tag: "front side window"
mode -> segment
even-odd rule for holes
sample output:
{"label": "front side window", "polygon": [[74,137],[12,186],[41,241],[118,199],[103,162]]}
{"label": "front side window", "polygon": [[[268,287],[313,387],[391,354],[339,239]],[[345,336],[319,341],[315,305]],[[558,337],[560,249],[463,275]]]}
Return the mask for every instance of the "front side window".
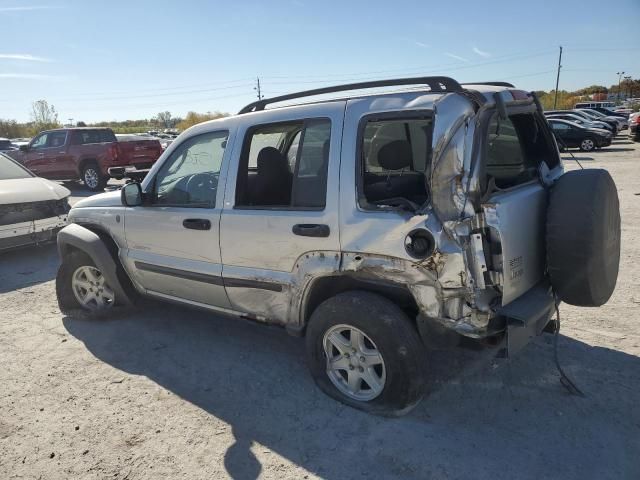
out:
{"label": "front side window", "polygon": [[31,146],[32,149],[37,149],[46,148],[47,145],[48,133],[43,133],[35,138],[32,143]]}
{"label": "front side window", "polygon": [[228,131],[217,131],[196,136],[186,140],[174,150],[170,158],[163,164],[156,177],[154,184],[154,204],[158,205],[211,208],[215,207],[215,201],[220,171],[227,142]]}
{"label": "front side window", "polygon": [[328,165],[331,122],[327,119],[310,119],[290,122],[257,126],[247,132],[240,163],[236,193],[236,206],[242,207],[324,208],[326,201],[326,180]]}
{"label": "front side window", "polygon": [[431,162],[432,118],[391,118],[389,119],[371,119],[365,123],[360,142],[361,160],[361,206],[365,208],[374,208],[397,207],[410,210],[415,210],[426,201],[427,197],[425,173]]}

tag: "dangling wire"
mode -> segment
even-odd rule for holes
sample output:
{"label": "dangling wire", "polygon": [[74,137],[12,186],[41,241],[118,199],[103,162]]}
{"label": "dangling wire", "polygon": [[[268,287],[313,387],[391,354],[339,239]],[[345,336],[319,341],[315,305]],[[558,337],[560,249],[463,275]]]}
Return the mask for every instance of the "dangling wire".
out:
{"label": "dangling wire", "polygon": [[554,334],[554,338],[553,342],[554,346],[554,359],[555,365],[560,375],[560,382],[571,395],[585,397],[585,395],[566,374],[560,365],[558,354],[558,340],[560,329],[560,318],[558,302],[554,294],[556,315],[556,328]]}

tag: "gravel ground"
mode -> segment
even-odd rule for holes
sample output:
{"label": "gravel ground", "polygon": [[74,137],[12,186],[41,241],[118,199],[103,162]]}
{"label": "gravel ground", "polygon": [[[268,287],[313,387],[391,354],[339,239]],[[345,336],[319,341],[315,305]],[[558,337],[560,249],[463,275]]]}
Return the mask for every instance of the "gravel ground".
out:
{"label": "gravel ground", "polygon": [[[182,308],[156,304],[106,320],[80,320],[62,316],[57,307],[53,282],[58,262],[53,245],[0,255],[0,479],[114,478],[118,479],[197,478],[374,478],[499,479],[503,478],[640,479],[640,273],[636,267],[640,259],[640,145],[619,137],[612,147],[590,154],[574,153],[583,166],[608,168],[618,185],[623,221],[623,250],[617,291],[606,306],[594,310],[562,306],[563,327],[559,343],[562,366],[586,394],[585,398],[571,396],[561,387],[553,362],[551,336],[543,336],[509,361],[492,359],[485,354],[469,354],[451,359],[432,358],[438,379],[430,396],[409,415],[398,419],[379,418],[355,411],[325,397],[314,385],[304,365],[303,342],[279,330]],[[82,190],[74,188],[74,196],[83,196]],[[572,159],[566,168],[576,168]]]}

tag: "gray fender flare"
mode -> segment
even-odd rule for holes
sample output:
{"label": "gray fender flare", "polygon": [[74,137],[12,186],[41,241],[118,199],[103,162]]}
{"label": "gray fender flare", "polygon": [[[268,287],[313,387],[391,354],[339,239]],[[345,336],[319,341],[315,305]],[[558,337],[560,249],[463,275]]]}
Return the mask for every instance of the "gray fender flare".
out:
{"label": "gray fender flare", "polygon": [[76,224],[70,224],[62,229],[58,234],[57,239],[57,245],[60,258],[64,261],[64,257],[67,253],[69,245],[87,254],[106,278],[107,282],[113,289],[117,299],[128,305],[132,304],[131,298],[127,294],[118,278],[117,271],[117,264],[105,244],[97,234],[86,228]]}

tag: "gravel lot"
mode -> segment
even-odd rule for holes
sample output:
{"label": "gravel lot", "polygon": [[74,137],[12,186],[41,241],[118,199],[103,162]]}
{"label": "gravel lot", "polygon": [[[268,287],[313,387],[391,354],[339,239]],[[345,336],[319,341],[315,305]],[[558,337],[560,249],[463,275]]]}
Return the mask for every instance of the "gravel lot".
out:
{"label": "gravel lot", "polygon": [[[57,307],[53,282],[58,263],[54,245],[0,255],[0,478],[114,478],[118,479],[197,478],[379,478],[494,479],[499,478],[640,479],[640,270],[640,146],[620,136],[612,147],[589,154],[573,153],[585,167],[606,167],[617,181],[623,216],[623,251],[617,291],[606,306],[594,310],[562,306],[563,327],[559,343],[561,363],[587,397],[571,397],[560,385],[553,361],[551,336],[543,336],[511,360],[493,360],[485,354],[466,353],[452,359],[433,357],[438,380],[431,395],[408,416],[397,419],[378,418],[352,410],[325,397],[314,385],[305,368],[303,342],[279,330],[182,308],[156,304],[106,320],[80,320],[62,316]],[[74,188],[74,197],[83,195],[81,188]],[[567,168],[575,168],[575,161],[567,161]]]}

